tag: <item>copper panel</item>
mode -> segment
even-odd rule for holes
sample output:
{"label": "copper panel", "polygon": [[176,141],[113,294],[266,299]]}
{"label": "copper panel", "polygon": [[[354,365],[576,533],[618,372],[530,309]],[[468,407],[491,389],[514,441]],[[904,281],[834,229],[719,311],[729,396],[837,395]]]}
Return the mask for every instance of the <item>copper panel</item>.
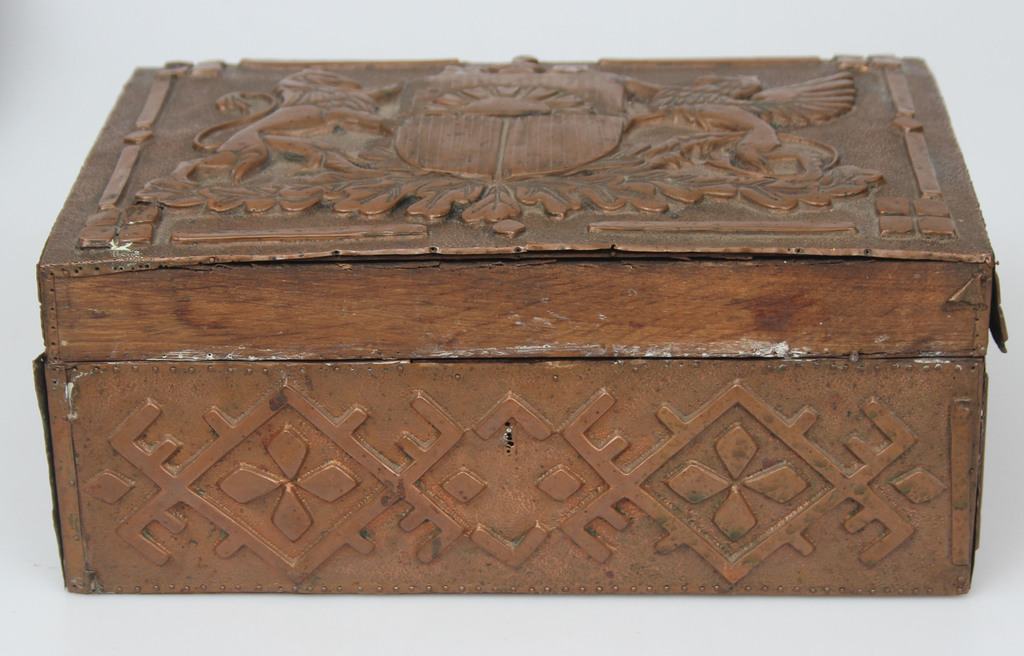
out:
{"label": "copper panel", "polygon": [[[168,265],[362,255],[474,255],[587,252],[819,255],[994,262],[981,217],[937,90],[924,64],[916,60],[835,60],[549,63],[520,58],[506,64],[422,63],[244,63],[238,66],[139,70],[131,81],[62,213],[43,263],[65,266],[72,276]],[[143,227],[130,217],[150,216]]]}
{"label": "copper panel", "polygon": [[983,366],[978,360],[772,361],[551,360],[514,362],[166,364],[50,365],[47,369],[62,524],[76,528],[64,534],[65,546],[84,547],[84,562],[65,550],[67,576],[74,590],[143,592],[291,591],[312,592],[714,592],[828,594],[944,594],[965,592],[969,585],[977,493]]}

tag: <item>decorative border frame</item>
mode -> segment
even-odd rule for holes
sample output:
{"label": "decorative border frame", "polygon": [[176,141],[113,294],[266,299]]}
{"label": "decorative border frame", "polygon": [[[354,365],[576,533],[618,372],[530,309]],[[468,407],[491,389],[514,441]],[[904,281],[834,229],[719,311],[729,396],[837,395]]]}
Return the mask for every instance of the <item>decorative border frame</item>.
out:
{"label": "decorative border frame", "polygon": [[148,245],[152,243],[154,230],[160,218],[159,208],[145,204],[135,204],[125,210],[118,207],[128,182],[135,169],[145,143],[153,138],[155,124],[177,78],[187,75],[200,78],[217,77],[225,66],[222,62],[213,61],[196,64],[169,63],[165,69],[158,71],[150,87],[148,96],[134,124],[134,129],[123,137],[124,146],[98,202],[97,211],[86,219],[85,227],[79,232],[78,248],[126,248],[132,245]]}
{"label": "decorative border frame", "polygon": [[847,57],[836,58],[840,69],[867,70],[871,67],[881,68],[896,112],[892,127],[902,133],[908,157],[919,191],[919,197],[912,200],[895,197],[878,197],[875,204],[880,236],[898,238],[926,237],[948,239],[957,237],[955,224],[944,201],[925,135],[924,125],[916,118],[916,108],[907,79],[902,69],[903,60],[890,56],[874,56],[866,59]]}

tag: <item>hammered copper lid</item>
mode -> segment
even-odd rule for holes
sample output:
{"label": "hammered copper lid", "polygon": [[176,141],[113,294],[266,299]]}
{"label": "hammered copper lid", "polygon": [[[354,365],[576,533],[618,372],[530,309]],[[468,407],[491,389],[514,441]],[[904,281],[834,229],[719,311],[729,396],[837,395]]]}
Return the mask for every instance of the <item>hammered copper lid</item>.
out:
{"label": "hammered copper lid", "polygon": [[923,61],[889,59],[602,62],[591,64],[546,64],[522,57],[509,64],[250,62],[140,69],[124,91],[59,220],[42,261],[68,265],[71,275],[197,263],[359,256],[486,255],[521,253],[607,253],[821,255],[992,262],[992,254],[974,194],[937,89]]}

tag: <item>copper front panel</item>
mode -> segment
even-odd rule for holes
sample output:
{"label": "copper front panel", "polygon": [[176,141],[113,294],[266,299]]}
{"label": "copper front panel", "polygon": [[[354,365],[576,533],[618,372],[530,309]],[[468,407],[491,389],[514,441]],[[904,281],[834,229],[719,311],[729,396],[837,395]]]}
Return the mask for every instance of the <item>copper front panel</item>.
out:
{"label": "copper front panel", "polygon": [[968,589],[973,554],[983,370],[979,360],[917,361],[567,360],[506,362],[378,363],[49,365],[47,371],[68,587],[80,591],[524,592],[957,593]]}

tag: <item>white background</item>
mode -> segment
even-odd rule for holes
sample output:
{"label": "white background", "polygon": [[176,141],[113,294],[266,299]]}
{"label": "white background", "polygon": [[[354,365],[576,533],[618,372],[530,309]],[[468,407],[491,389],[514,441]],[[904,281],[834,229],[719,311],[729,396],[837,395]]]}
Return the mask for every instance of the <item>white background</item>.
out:
{"label": "white background", "polygon": [[129,653],[139,656],[197,651],[243,654],[325,651],[404,654],[617,653],[710,650],[766,654],[965,653],[1019,653],[1024,642],[1024,520],[1021,503],[1024,444],[1016,427],[1024,343],[1010,341],[1011,355],[990,354],[991,385],[982,543],[971,594],[954,598],[817,598],[442,596],[377,597],[268,595],[79,596],[63,592],[52,525],[42,433],[31,381],[31,359],[42,350],[33,273],[43,242],[114,100],[135,66],[160,66],[168,60],[460,58],[475,61],[506,61],[518,54],[533,54],[544,60],[591,60],[602,57],[678,58],[892,53],[926,58],[942,89],[1000,259],[1004,306],[1011,331],[1024,329],[1022,205],[1023,13],[1011,2],[825,0],[782,3],[605,1],[433,2],[231,2],[181,0],[158,3],[0,0],[0,215],[3,370],[0,383],[0,654]]}

